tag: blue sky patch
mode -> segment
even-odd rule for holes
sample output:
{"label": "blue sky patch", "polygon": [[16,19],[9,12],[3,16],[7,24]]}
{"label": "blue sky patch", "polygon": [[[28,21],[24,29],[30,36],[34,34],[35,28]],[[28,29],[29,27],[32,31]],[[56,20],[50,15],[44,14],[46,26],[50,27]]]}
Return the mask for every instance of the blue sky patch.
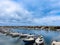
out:
{"label": "blue sky patch", "polygon": [[35,26],[33,25],[38,26],[43,26],[41,25],[48,26],[60,26],[59,22],[60,24],[60,0],[0,0],[0,26],[29,26],[27,25],[31,26]]}

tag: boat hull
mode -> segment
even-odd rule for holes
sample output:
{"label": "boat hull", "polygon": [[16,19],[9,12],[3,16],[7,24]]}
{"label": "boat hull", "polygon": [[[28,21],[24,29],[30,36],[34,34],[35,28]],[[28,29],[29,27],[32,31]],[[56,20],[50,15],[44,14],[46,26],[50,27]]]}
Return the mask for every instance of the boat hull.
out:
{"label": "boat hull", "polygon": [[26,45],[33,45],[35,41],[35,40],[28,41],[24,40],[23,40],[25,44]]}
{"label": "boat hull", "polygon": [[36,45],[44,45],[44,43],[38,44],[36,42]]}

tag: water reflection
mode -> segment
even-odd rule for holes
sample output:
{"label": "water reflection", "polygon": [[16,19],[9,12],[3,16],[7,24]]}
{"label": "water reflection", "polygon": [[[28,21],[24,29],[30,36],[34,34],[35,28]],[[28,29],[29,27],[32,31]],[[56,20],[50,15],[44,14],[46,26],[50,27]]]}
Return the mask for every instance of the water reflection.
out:
{"label": "water reflection", "polygon": [[[43,36],[45,40],[45,45],[51,45],[51,42],[54,40],[60,40],[60,31],[54,31],[50,30],[52,31],[48,30],[26,30],[16,29],[12,29],[9,31],[14,32],[23,33],[30,34],[41,35],[39,34],[43,35]],[[9,37],[11,36],[6,36],[2,34],[0,34],[0,44],[3,45],[24,45],[23,41],[20,39],[18,38],[20,37],[15,38]]]}

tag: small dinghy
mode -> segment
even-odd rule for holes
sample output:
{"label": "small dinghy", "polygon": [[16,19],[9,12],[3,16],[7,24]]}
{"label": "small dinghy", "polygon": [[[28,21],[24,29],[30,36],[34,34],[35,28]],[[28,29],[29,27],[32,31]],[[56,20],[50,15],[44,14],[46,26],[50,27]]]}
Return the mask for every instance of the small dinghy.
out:
{"label": "small dinghy", "polygon": [[60,45],[60,41],[53,41],[51,45]]}
{"label": "small dinghy", "polygon": [[35,41],[34,36],[32,35],[28,35],[27,38],[23,39],[23,40],[25,44],[26,45],[33,45]]}
{"label": "small dinghy", "polygon": [[42,36],[40,36],[35,40],[35,44],[38,45],[44,45],[44,40]]}

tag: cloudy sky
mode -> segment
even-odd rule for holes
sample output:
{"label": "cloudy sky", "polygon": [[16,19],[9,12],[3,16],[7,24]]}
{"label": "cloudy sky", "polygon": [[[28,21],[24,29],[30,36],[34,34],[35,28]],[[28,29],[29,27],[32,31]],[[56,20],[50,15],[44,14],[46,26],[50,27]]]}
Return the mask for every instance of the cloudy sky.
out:
{"label": "cloudy sky", "polygon": [[26,26],[29,25],[32,26],[30,25],[41,26],[41,25],[48,26],[60,26],[60,0],[0,0],[0,26],[24,26],[22,25]]}

